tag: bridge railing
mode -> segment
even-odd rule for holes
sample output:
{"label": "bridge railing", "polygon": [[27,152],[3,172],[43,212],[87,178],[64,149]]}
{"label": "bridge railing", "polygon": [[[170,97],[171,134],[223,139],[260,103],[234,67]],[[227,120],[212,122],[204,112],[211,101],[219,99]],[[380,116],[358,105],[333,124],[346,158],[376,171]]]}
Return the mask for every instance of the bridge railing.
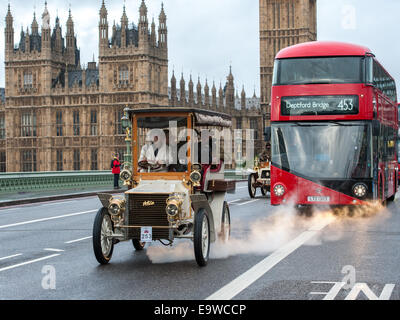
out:
{"label": "bridge railing", "polygon": [[[47,172],[19,173],[4,173],[0,174],[0,194],[6,194],[22,192],[35,192],[57,190],[87,189],[108,188],[113,188],[113,176],[109,170],[106,171],[77,171]],[[226,170],[225,175],[226,179],[241,179],[245,178],[245,173],[235,170]]]}

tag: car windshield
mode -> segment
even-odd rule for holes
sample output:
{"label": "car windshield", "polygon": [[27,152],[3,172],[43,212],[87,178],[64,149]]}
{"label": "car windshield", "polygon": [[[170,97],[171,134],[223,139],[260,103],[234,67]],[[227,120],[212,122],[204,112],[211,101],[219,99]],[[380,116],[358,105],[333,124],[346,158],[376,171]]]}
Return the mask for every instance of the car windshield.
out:
{"label": "car windshield", "polygon": [[272,126],[272,163],[276,166],[305,178],[316,179],[337,179],[360,178],[368,178],[372,177],[371,155],[371,132],[369,123],[355,122],[316,123],[305,122],[301,123],[274,123]]}
{"label": "car windshield", "polygon": [[188,169],[188,159],[187,152],[188,148],[187,129],[187,117],[177,116],[155,116],[153,117],[139,117],[137,120],[137,134],[138,170],[143,173],[150,172],[186,172]]}
{"label": "car windshield", "polygon": [[287,85],[310,84],[355,83],[360,83],[364,82],[364,57],[325,57],[323,58],[308,58],[280,59],[275,61],[273,83],[273,85]]}

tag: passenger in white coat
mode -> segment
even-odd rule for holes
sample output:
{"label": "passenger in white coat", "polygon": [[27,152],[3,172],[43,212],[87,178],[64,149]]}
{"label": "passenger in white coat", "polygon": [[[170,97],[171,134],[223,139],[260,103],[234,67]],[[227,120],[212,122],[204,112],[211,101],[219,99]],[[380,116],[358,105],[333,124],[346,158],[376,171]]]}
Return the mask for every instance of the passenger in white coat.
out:
{"label": "passenger in white coat", "polygon": [[147,151],[146,156],[148,162],[153,165],[160,166],[158,169],[152,170],[154,172],[168,172],[168,166],[172,161],[171,157],[169,153],[169,146],[168,148],[169,140],[169,136],[168,131],[164,131],[164,135],[155,136],[153,144],[149,147]]}

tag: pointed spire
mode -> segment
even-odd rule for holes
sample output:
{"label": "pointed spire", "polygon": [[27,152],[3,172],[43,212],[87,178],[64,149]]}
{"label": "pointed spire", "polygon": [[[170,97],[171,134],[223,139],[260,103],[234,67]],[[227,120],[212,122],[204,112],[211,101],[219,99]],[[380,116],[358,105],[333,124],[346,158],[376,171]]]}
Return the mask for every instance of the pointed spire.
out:
{"label": "pointed spire", "polygon": [[10,2],[8,5],[8,9],[6,17],[6,27],[12,27],[13,21],[13,17],[11,13]]}
{"label": "pointed spire", "polygon": [[142,2],[140,8],[140,22],[143,23],[147,22],[147,7],[144,0],[142,0]]}
{"label": "pointed spire", "polygon": [[42,15],[42,29],[50,29],[50,15],[47,6],[47,0],[45,3],[45,7],[44,11]]}
{"label": "pointed spire", "polygon": [[160,47],[165,48],[167,48],[167,44],[168,40],[167,38],[168,32],[166,22],[167,22],[167,18],[164,10],[164,6],[162,2],[161,12],[159,16],[159,41]]}
{"label": "pointed spire", "polygon": [[122,29],[127,28],[128,26],[128,17],[127,17],[125,4],[124,3],[123,9],[123,13],[121,19],[121,25]]}
{"label": "pointed spire", "polygon": [[188,102],[191,107],[195,106],[194,105],[194,85],[192,79],[192,75],[190,75],[189,88],[189,100]]}
{"label": "pointed spire", "polygon": [[183,74],[183,71],[181,75],[180,86],[180,104],[181,106],[185,106],[186,104],[186,93],[185,82]]}
{"label": "pointed spire", "polygon": [[244,89],[244,85],[243,84],[241,95],[241,104],[242,110],[245,110],[246,108],[246,94]]}
{"label": "pointed spire", "polygon": [[215,81],[213,81],[213,84],[211,92],[212,92],[212,101],[211,103],[213,108],[216,108],[217,106],[217,92],[215,84]]}
{"label": "pointed spire", "polygon": [[31,23],[32,34],[36,34],[34,35],[38,34],[38,27],[39,29],[38,24],[36,18],[36,12],[34,12],[32,24]]}
{"label": "pointed spire", "polygon": [[8,10],[6,18],[5,37],[6,61],[8,60],[9,55],[14,49],[14,37],[13,18],[11,13],[10,4],[9,2],[8,6]]}
{"label": "pointed spire", "polygon": [[[108,14],[105,4],[105,1],[103,0],[102,3],[102,5],[100,9],[100,17],[103,18],[107,18],[107,14]],[[105,21],[101,20],[100,23],[103,24],[104,24]]]}
{"label": "pointed spire", "polygon": [[151,29],[151,42],[153,46],[156,46],[156,26],[154,21],[154,17],[152,20]]}
{"label": "pointed spire", "polygon": [[200,77],[198,77],[197,90],[197,103],[200,107],[202,104],[202,87],[200,81]]}
{"label": "pointed spire", "polygon": [[174,73],[174,69],[173,72],[171,79],[171,98],[172,106],[177,106],[177,96],[176,79]]}
{"label": "pointed spire", "polygon": [[206,79],[206,80],[204,88],[205,102],[204,100],[206,107],[209,107],[210,102],[209,97],[209,88],[207,78]]}

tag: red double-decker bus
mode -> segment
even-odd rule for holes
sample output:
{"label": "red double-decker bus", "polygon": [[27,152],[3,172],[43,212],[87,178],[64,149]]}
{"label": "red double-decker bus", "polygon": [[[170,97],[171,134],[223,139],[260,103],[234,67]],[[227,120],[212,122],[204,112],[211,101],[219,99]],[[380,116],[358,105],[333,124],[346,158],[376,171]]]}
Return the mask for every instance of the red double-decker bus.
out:
{"label": "red double-decker bus", "polygon": [[385,203],[394,199],[398,186],[398,171],[396,149],[398,126],[397,98],[395,82],[367,47],[337,42],[310,42],[293,46],[282,50],[277,54],[274,69],[271,103],[271,205],[277,205],[293,202],[297,207],[319,205],[361,205],[370,200],[379,200]]}

